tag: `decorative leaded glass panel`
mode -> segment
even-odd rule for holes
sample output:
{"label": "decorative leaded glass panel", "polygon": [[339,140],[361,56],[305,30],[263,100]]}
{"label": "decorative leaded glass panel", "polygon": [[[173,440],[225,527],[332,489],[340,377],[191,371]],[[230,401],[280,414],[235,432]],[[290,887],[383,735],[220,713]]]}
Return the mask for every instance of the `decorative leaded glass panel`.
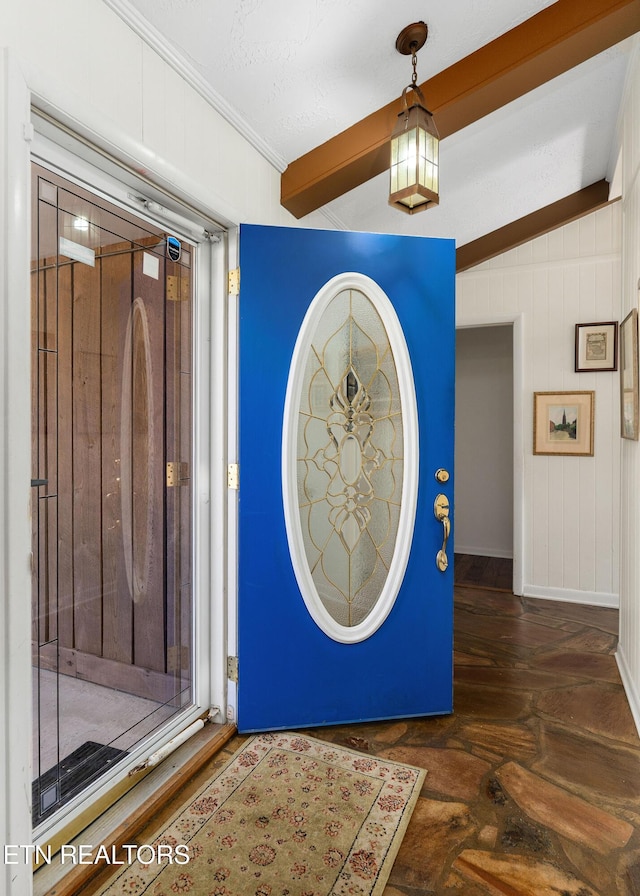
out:
{"label": "decorative leaded glass panel", "polygon": [[[375,630],[389,611],[402,579],[396,574],[391,596],[386,588],[398,545],[405,489],[406,439],[402,392],[394,352],[381,310],[391,315],[396,330],[395,340],[404,352],[403,369],[409,372],[406,402],[415,419],[415,399],[406,348],[394,311],[382,292],[376,304],[364,289],[349,285],[324,300],[314,315],[311,307],[304,346],[297,345],[289,381],[288,406],[291,448],[295,447],[295,508],[285,507],[289,530],[295,529],[291,555],[301,546],[304,558],[293,557],[296,570],[304,566],[304,576],[297,576],[307,605],[312,609],[305,587],[311,586],[316,622],[328,615],[330,634],[340,640],[340,631],[360,628],[372,614],[380,617]],[[418,445],[411,449],[413,489],[404,521],[410,527],[401,566],[404,572],[413,526]],[[383,596],[389,604],[382,612],[376,609]],[[413,441],[417,443],[417,426],[413,420]],[[286,480],[287,451],[283,454]],[[294,392],[298,401],[290,401]]]}

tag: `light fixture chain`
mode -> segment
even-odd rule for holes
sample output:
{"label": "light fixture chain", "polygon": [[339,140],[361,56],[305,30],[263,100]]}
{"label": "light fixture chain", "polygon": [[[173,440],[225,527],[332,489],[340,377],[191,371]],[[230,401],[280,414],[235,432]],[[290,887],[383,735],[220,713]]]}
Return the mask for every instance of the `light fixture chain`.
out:
{"label": "light fixture chain", "polygon": [[412,64],[413,68],[412,81],[412,85],[417,85],[417,54],[416,52],[417,44],[413,43],[412,46]]}

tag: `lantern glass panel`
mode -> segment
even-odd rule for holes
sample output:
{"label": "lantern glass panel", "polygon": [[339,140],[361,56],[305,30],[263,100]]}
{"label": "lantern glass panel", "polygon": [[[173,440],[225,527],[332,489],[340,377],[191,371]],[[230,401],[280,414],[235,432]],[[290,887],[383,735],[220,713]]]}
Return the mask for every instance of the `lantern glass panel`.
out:
{"label": "lantern glass panel", "polygon": [[414,128],[409,131],[405,131],[393,138],[391,157],[391,192],[395,192],[406,188],[415,182],[415,165],[417,134],[417,130]]}

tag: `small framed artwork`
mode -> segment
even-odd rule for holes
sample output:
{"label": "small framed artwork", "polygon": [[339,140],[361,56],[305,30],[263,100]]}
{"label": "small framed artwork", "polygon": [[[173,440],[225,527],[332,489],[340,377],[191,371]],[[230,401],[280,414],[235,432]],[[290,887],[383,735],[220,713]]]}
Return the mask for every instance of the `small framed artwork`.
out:
{"label": "small framed artwork", "polygon": [[616,320],[607,322],[575,324],[575,372],[598,371],[617,371],[617,347],[618,326]]}
{"label": "small framed artwork", "polygon": [[575,392],[562,391],[558,392],[534,392],[533,454],[540,455],[594,456],[594,391],[581,391]]}
{"label": "small framed artwork", "polygon": [[638,311],[634,307],[620,325],[620,403],[621,437],[638,441],[639,435],[638,348]]}

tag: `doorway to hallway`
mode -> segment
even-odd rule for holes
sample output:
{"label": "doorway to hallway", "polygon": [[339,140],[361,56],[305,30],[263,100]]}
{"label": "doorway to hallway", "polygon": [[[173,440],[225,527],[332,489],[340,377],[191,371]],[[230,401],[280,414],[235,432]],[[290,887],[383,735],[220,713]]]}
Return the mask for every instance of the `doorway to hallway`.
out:
{"label": "doorway to hallway", "polygon": [[[514,551],[514,424],[513,325],[461,327],[456,331],[456,399],[455,572],[456,584],[465,580],[489,583],[489,587],[512,587]],[[510,570],[510,582],[505,582]]]}

